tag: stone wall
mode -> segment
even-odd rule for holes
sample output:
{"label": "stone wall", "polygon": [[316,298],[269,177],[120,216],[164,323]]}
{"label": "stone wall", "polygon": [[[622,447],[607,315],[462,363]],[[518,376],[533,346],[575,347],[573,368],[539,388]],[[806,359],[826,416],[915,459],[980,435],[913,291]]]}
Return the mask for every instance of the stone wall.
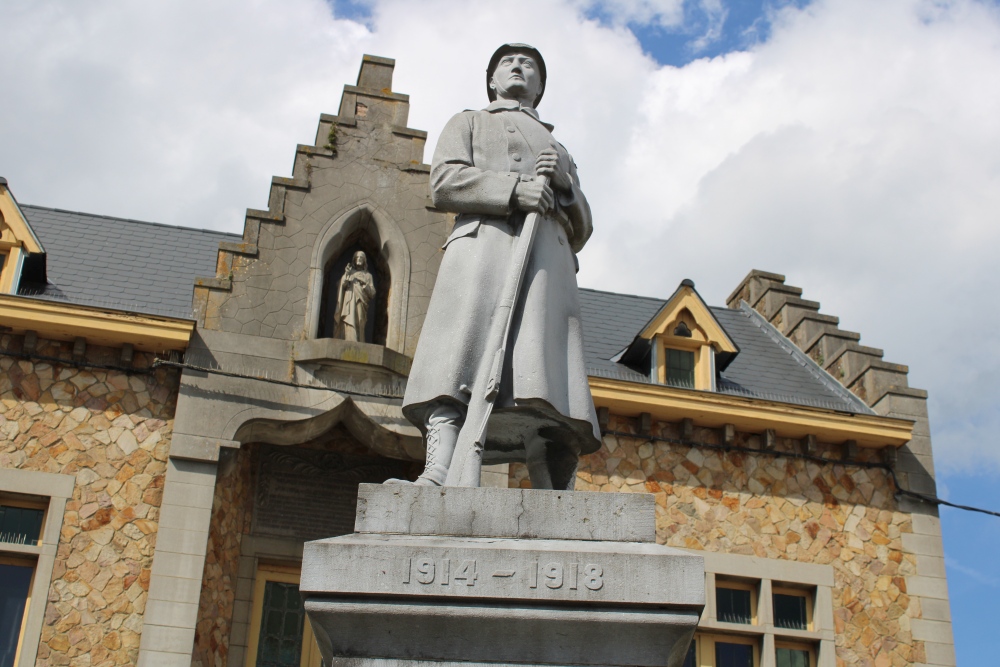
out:
{"label": "stone wall", "polygon": [[[36,665],[133,665],[137,659],[175,405],[178,380],[176,371],[165,369],[136,374],[0,355],[0,467],[74,475],[77,479],[73,497],[67,503],[45,614],[45,620]],[[39,340],[35,354],[71,360],[73,344]],[[106,364],[119,358],[118,351],[91,347],[80,361]],[[0,336],[0,352],[22,352],[22,337]],[[153,357],[136,352],[131,364],[136,369],[148,369]]]}
{"label": "stone wall", "polygon": [[[837,664],[885,667],[926,662],[923,642],[912,639],[911,621],[922,614],[918,601],[907,594],[907,578],[915,573],[917,557],[904,551],[903,535],[912,532],[911,516],[898,508],[889,479],[884,471],[839,464],[825,464],[762,453],[758,434],[737,433],[734,445],[747,450],[727,453],[706,448],[651,441],[647,438],[605,435],[603,449],[581,460],[576,490],[655,494],[657,505],[657,534],[659,543],[684,548],[831,565],[835,572],[834,605]],[[721,446],[721,431],[695,427],[689,441]],[[681,424],[653,422],[651,436],[681,439]],[[608,430],[636,434],[639,421],[611,415]],[[525,466],[511,465],[511,486],[530,488]],[[815,455],[840,460],[844,446],[817,443]],[[774,452],[798,452],[799,441],[778,438]],[[860,460],[878,461],[878,452],[861,449]]]}
{"label": "stone wall", "polygon": [[192,667],[223,667],[227,664],[240,555],[241,536],[250,531],[253,457],[248,449],[226,451],[220,454],[220,464],[212,511],[212,528],[209,535],[192,661]]}

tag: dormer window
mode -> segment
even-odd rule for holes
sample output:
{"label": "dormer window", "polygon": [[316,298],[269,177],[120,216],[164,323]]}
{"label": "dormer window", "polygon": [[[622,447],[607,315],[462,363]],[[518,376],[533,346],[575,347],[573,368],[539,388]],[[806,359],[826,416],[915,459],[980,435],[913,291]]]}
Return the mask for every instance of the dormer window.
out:
{"label": "dormer window", "polygon": [[677,387],[690,388],[695,388],[695,356],[694,352],[669,348],[665,348],[666,384]]}
{"label": "dormer window", "polygon": [[22,268],[33,255],[36,259],[44,252],[39,241],[30,228],[15,200],[9,190],[5,179],[0,178],[0,294],[16,294],[21,281]]}
{"label": "dormer window", "polygon": [[633,369],[648,374],[651,382],[677,388],[714,391],[717,371],[738,353],[738,348],[718,322],[710,309],[696,292],[692,281],[686,279],[671,297],[617,360]]}

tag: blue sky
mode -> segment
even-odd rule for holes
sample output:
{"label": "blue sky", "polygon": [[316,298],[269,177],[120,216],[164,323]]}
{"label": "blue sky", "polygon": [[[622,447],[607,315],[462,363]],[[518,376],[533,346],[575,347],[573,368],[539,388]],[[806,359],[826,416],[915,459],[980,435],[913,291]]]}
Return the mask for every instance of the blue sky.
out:
{"label": "blue sky", "polygon": [[[720,305],[749,269],[780,272],[870,346],[885,349],[886,360],[910,366],[910,385],[928,390],[936,466],[943,496],[955,502],[1000,509],[1000,309],[986,307],[1000,292],[996,255],[1000,240],[1000,10],[994,0],[549,0],[531,3],[531,22],[512,6],[463,0],[175,0],[168,2],[8,0],[0,27],[0,54],[9,98],[0,108],[0,170],[21,202],[238,233],[246,208],[265,208],[271,175],[288,176],[295,145],[313,143],[319,112],[336,112],[343,84],[354,82],[363,52],[396,58],[394,89],[411,95],[409,126],[429,131],[427,158],[450,113],[483,104],[482,70],[491,50],[504,41],[528,41],[543,50],[551,77],[541,112],[574,155],[596,218],[595,233],[580,257],[582,286],[664,297],[684,278],[692,278],[707,301]],[[945,509],[942,517],[959,665],[995,664],[991,633],[999,587],[1000,519]]]}

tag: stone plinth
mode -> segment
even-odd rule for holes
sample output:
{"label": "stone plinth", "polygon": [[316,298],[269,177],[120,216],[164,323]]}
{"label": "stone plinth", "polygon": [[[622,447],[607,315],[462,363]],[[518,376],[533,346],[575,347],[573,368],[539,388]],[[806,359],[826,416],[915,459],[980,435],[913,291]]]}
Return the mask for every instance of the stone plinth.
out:
{"label": "stone plinth", "polygon": [[652,495],[480,488],[437,488],[360,484],[355,534],[306,543],[300,589],[326,664],[341,666],[466,665],[475,664],[680,666],[704,604],[704,569],[701,557],[656,544]]}

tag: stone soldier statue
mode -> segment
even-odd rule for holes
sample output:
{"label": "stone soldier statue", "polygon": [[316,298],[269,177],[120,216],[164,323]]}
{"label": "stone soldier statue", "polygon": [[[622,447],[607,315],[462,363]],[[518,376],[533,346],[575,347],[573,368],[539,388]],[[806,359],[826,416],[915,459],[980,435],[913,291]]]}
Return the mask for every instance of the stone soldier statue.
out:
{"label": "stone soldier statue", "polygon": [[460,112],[447,123],[437,145],[430,174],[434,206],[458,214],[445,251],[414,359],[403,403],[403,413],[425,433],[427,448],[426,467],[416,484],[444,484],[481,364],[490,364],[492,351],[485,349],[488,328],[512,263],[517,231],[531,211],[541,214],[512,323],[500,390],[489,419],[483,464],[525,461],[535,488],[573,489],[578,457],[600,448],[600,437],[585,367],[576,276],[576,256],[593,231],[589,205],[580,189],[574,161],[551,134],[553,127],[541,120],[536,109],[544,90],[547,69],[539,51],[526,44],[504,44],[492,55],[487,71],[487,92],[491,102],[484,110]]}
{"label": "stone soldier statue", "polygon": [[335,319],[334,337],[350,341],[364,342],[369,305],[375,294],[374,282],[371,274],[367,269],[367,258],[364,252],[358,250],[347,265],[338,286],[338,297]]}

